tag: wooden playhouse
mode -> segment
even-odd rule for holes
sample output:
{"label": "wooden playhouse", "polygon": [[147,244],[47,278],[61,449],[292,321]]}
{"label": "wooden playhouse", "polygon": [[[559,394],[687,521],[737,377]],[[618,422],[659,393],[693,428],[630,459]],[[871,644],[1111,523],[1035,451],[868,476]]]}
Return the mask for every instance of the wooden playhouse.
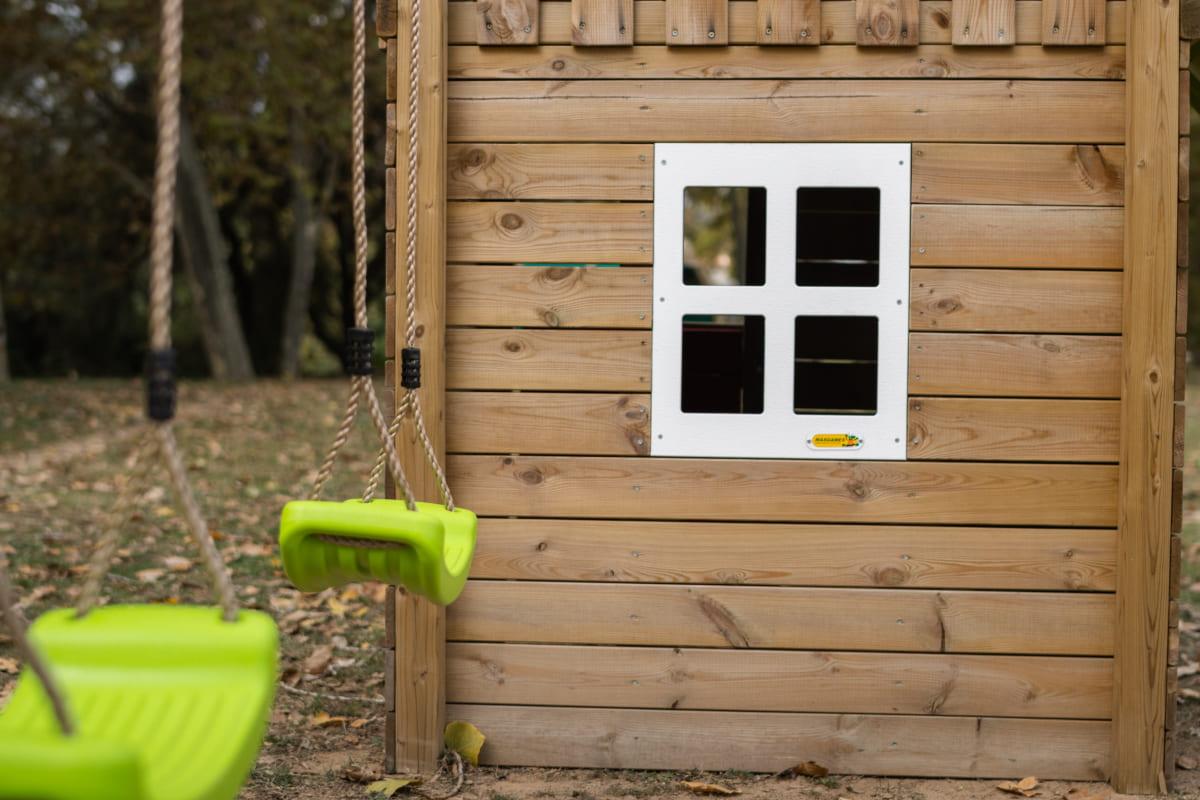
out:
{"label": "wooden playhouse", "polygon": [[[417,336],[426,353],[423,401],[459,501],[482,518],[472,579],[463,597],[446,611],[398,594],[389,624],[389,758],[395,768],[431,768],[445,719],[469,719],[488,735],[484,761],[512,765],[774,771],[806,759],[852,774],[1110,779],[1121,791],[1156,791],[1173,769],[1184,331],[1187,69],[1176,0],[425,0],[420,13],[416,174]],[[389,65],[389,293],[405,264],[411,0],[382,0],[378,22]],[[403,335],[402,298],[388,297],[390,340]],[[405,431],[404,456],[419,475],[419,454]]]}

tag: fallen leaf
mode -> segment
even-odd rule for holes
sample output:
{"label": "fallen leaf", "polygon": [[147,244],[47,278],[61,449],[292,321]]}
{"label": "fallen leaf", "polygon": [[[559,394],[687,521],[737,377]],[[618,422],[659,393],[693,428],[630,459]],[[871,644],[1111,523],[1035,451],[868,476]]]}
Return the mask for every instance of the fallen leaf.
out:
{"label": "fallen leaf", "polygon": [[18,662],[15,659],[6,657],[0,657],[0,672],[11,674],[18,674],[19,670]]}
{"label": "fallen leaf", "polygon": [[350,763],[344,766],[340,772],[340,775],[343,779],[353,783],[366,784],[381,780],[383,775],[377,770],[370,769],[363,766]]}
{"label": "fallen leaf", "polygon": [[171,572],[186,572],[192,569],[193,563],[190,559],[179,556],[167,556],[162,559],[164,564]]}
{"label": "fallen leaf", "polygon": [[1067,800],[1108,800],[1111,796],[1111,790],[1107,787],[1103,787],[1099,789],[1093,789],[1089,787],[1073,787],[1067,792],[1066,796]]}
{"label": "fallen leaf", "polygon": [[315,714],[310,717],[308,722],[310,727],[322,728],[337,725],[343,725],[349,722],[350,718],[346,716],[334,716],[322,711]]}
{"label": "fallen leaf", "polygon": [[708,783],[700,781],[681,781],[681,786],[694,794],[705,795],[731,796],[740,794],[739,790],[715,784]]}
{"label": "fallen leaf", "polygon": [[369,720],[365,718],[356,718],[349,723],[349,727],[352,729],[360,729],[364,727],[369,724]]}
{"label": "fallen leaf", "polygon": [[1181,755],[1176,760],[1176,765],[1179,769],[1186,770],[1195,770],[1200,763],[1196,758],[1186,755]]}
{"label": "fallen leaf", "polygon": [[1031,776],[1024,778],[1017,782],[1005,781],[998,784],[996,788],[1008,793],[1017,794],[1027,797],[1033,797],[1039,794],[1036,790],[1039,784],[1038,778]]}
{"label": "fallen leaf", "polygon": [[154,516],[165,519],[175,515],[175,511],[172,507],[165,505],[161,505],[154,508],[153,511]]}
{"label": "fallen leaf", "polygon": [[136,572],[135,576],[139,582],[146,583],[155,583],[165,574],[165,570],[161,569],[144,569]]}
{"label": "fallen leaf", "polygon": [[1177,697],[1188,700],[1193,700],[1200,699],[1200,691],[1189,688],[1180,688],[1177,693]]}
{"label": "fallen leaf", "polygon": [[816,778],[821,778],[826,777],[829,773],[828,769],[822,765],[812,761],[805,761],[783,770],[775,775],[778,778],[787,778],[801,776]]}
{"label": "fallen leaf", "polygon": [[454,751],[472,766],[478,766],[480,752],[486,738],[475,726],[467,722],[455,721],[447,725],[444,734],[444,742],[447,748]]}
{"label": "fallen leaf", "polygon": [[367,785],[365,789],[366,793],[372,795],[378,795],[390,798],[409,787],[419,786],[421,782],[419,778],[386,778],[386,779],[375,781]]}
{"label": "fallen leaf", "polygon": [[304,662],[304,670],[307,674],[316,675],[322,674],[328,669],[333,657],[333,648],[328,645],[322,645],[315,648]]}

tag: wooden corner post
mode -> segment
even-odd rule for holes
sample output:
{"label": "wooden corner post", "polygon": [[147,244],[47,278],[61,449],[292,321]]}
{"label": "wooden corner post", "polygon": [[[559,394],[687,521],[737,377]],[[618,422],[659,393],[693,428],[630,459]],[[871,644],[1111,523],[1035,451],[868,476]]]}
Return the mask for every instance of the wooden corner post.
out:
{"label": "wooden corner post", "polygon": [[1127,4],[1126,171],[1120,469],[1111,771],[1114,789],[1126,793],[1153,793],[1166,788],[1163,770],[1170,555],[1172,438],[1175,346],[1174,305],[1178,215],[1176,211],[1179,120],[1179,0],[1138,0]]}
{"label": "wooden corner post", "polygon": [[[416,245],[416,337],[422,353],[422,386],[419,392],[426,424],[439,458],[445,459],[445,352],[446,158],[447,0],[422,0],[418,96],[418,139]],[[423,599],[396,590],[392,618],[395,648],[394,667],[394,738],[387,744],[395,752],[394,767],[399,770],[427,773],[434,771],[442,748],[445,708],[445,610]],[[413,0],[399,0],[397,153],[396,252],[397,303],[393,323],[398,348],[403,346],[405,334],[404,288],[409,148],[408,95]],[[419,500],[439,501],[438,488],[410,421],[400,430],[398,448],[405,469]],[[400,369],[394,375],[397,398],[401,397]]]}

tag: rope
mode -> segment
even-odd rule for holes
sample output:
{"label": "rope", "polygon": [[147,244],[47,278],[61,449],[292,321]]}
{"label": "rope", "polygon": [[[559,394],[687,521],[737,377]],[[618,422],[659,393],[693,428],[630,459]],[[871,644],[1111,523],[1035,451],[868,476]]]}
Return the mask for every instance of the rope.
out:
{"label": "rope", "polygon": [[[371,376],[354,375],[343,417],[330,448],[318,471],[310,497],[316,500],[330,479],[339,453],[349,439],[360,405],[364,403],[382,444],[362,497],[365,503],[374,498],[385,468],[391,473],[410,510],[416,510],[416,499],[395,448],[395,442],[402,420],[411,414],[424,453],[437,479],[442,497],[448,509],[454,510],[454,503],[447,479],[425,425],[419,397],[410,390],[399,403],[396,414],[390,425],[385,422]],[[366,291],[368,266],[364,143],[366,32],[365,0],[354,0],[353,11],[352,160],[353,223],[355,236],[354,317],[356,327],[366,328],[368,324]],[[417,150],[418,86],[420,50],[420,0],[414,0],[408,88],[408,170],[407,174],[406,313],[405,346],[416,347],[416,322]]]}
{"label": "rope", "polygon": [[34,649],[27,637],[24,621],[17,609],[14,589],[9,576],[6,555],[0,549],[0,609],[12,637],[16,643],[18,654],[34,673],[51,702],[58,725],[64,735],[71,736],[75,734],[75,726],[60,688],[52,677],[46,664],[38,651]]}
{"label": "rope", "polygon": [[[176,196],[176,176],[180,139],[180,97],[183,11],[182,0],[162,0],[159,78],[156,96],[157,138],[152,206],[149,334],[151,351],[167,351],[171,346],[171,308],[173,237]],[[162,458],[189,531],[212,581],[214,593],[228,622],[236,620],[238,612],[236,593],[192,490],[174,433],[172,422],[150,420],[143,440],[135,454],[134,474],[121,492],[109,523],[90,564],[88,576],[77,607],[77,616],[86,615],[98,601],[101,586],[120,538],[120,528],[126,524],[151,451],[156,451]]]}

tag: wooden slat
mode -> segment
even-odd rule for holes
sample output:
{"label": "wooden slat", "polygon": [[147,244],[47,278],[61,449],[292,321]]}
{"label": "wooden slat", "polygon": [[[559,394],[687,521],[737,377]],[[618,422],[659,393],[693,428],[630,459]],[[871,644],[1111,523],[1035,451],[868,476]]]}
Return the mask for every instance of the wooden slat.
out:
{"label": "wooden slat", "polygon": [[619,391],[648,391],[650,387],[650,337],[648,332],[573,330],[556,331],[457,329],[449,332],[447,347],[447,364],[449,387],[455,389],[517,389]]}
{"label": "wooden slat", "polygon": [[550,262],[647,264],[652,261],[653,239],[652,206],[648,204],[616,203],[468,202],[450,202],[447,212],[448,260],[460,262]]}
{"label": "wooden slat", "polygon": [[1103,45],[1106,41],[1106,5],[1104,0],[1042,0],[1042,43],[1046,45]]}
{"label": "wooden slat", "polygon": [[820,525],[483,518],[471,577],[514,580],[773,585],[890,588],[934,588],[1109,591],[1114,587],[1115,531],[1101,530],[887,526],[883,525]]}
{"label": "wooden slat", "polygon": [[1182,378],[1175,364],[1175,299],[1177,228],[1178,139],[1182,114],[1179,104],[1179,3],[1132,3],[1129,10],[1130,53],[1139,66],[1128,75],[1127,162],[1124,309],[1119,503],[1118,596],[1114,674],[1113,783],[1117,791],[1149,794],[1162,788],[1169,613],[1170,533],[1172,529],[1172,481],[1170,435],[1173,418],[1173,388]]}
{"label": "wooden slat", "polygon": [[1109,723],[1103,721],[847,715],[559,708],[455,704],[449,711],[455,718],[470,720],[489,733],[482,755],[484,763],[597,768],[700,770],[743,770],[772,773],[793,765],[800,757],[818,762],[836,773],[1000,778],[1034,773],[1044,778],[1103,780],[1107,774]]}
{"label": "wooden slat", "polygon": [[1118,269],[1123,265],[1123,211],[1119,208],[1084,208],[1045,206],[974,206],[920,205],[912,209],[911,265],[922,266],[1040,267]]}
{"label": "wooden slat", "polygon": [[448,702],[530,705],[703,710],[974,715],[1046,718],[1107,719],[1112,700],[1110,659],[819,652],[689,650],[637,647],[596,647],[453,643],[448,645]]}
{"label": "wooden slat", "polygon": [[376,4],[375,11],[376,35],[381,38],[389,38],[397,36],[398,4],[397,0],[381,0]]}
{"label": "wooden slat", "polygon": [[[646,145],[592,145],[454,144],[449,147],[448,191],[451,199],[552,200],[653,200],[653,147]],[[506,49],[498,51],[481,51],[487,60],[502,56],[532,52],[524,49]]]}
{"label": "wooden slat", "polygon": [[909,391],[915,394],[1012,397],[1110,398],[1119,396],[1121,338],[1113,336],[1083,336],[1061,335],[915,333],[910,336]]}
{"label": "wooden slat", "polygon": [[1075,465],[896,462],[759,461],[577,457],[508,457],[459,455],[450,458],[451,483],[462,505],[482,515],[749,521],[1022,525],[1109,526],[1114,524],[1116,468],[1104,465]]}
{"label": "wooden slat", "polygon": [[919,43],[919,0],[855,0],[857,26],[856,43],[860,46],[911,46]]}
{"label": "wooden slat", "polygon": [[[914,145],[912,155],[912,200],[917,203],[955,203],[1041,205],[1086,205],[1119,206],[1124,202],[1124,148],[1117,146],[1076,145],[1008,145],[920,143]],[[1110,49],[1036,49],[1053,54],[1096,54]],[[1009,55],[1008,51],[989,50],[967,52]]]}
{"label": "wooden slat", "polygon": [[821,38],[821,0],[759,0],[756,30],[757,43],[761,45],[819,45]]}
{"label": "wooden slat", "polygon": [[[446,380],[444,364],[445,332],[445,251],[446,101],[445,97],[447,36],[445,15],[426,11],[422,16],[420,45],[422,56],[417,93],[420,157],[417,161],[416,271],[415,320],[417,324],[417,342],[426,354],[421,389],[426,427],[433,449],[441,458],[445,455],[444,402]],[[395,712],[389,715],[388,763],[396,768],[427,773],[435,769],[441,752],[445,716],[444,679],[445,618],[443,608],[419,597],[394,591],[387,597],[396,645],[393,686]],[[438,486],[424,464],[425,456],[409,420],[399,430],[395,447],[418,499],[438,500]],[[407,33],[397,39],[399,63],[408,64],[412,25],[412,0],[401,0],[398,29]],[[404,316],[392,310],[389,328],[403,342]],[[407,203],[397,203],[396,231],[408,230]],[[398,143],[398,163],[408,164],[407,137]],[[408,98],[407,69],[397,94]],[[395,382],[391,386],[397,393],[402,388]],[[393,362],[393,382],[398,377]]]}
{"label": "wooden slat", "polygon": [[[1117,271],[1096,272],[1079,270],[937,269],[917,268],[910,271],[910,295],[911,329],[926,331],[972,331],[1064,333],[1120,333],[1122,278]],[[1070,303],[1063,303],[1064,296],[1072,299]]]}
{"label": "wooden slat", "polygon": [[[818,78],[955,78],[1121,79],[1125,69],[1125,55],[1123,46],[1064,50],[1047,49],[1037,45],[1022,45],[1012,49],[958,49],[946,44],[928,44],[910,48],[860,48],[834,45],[798,50],[765,51],[748,45],[716,50],[698,50],[641,45],[623,50],[578,50],[567,45],[546,45],[536,48],[517,48],[500,51],[472,46],[451,47],[450,77],[458,79],[673,79],[696,78],[725,79],[752,78],[795,79]],[[804,0],[778,0],[791,6]]]}
{"label": "wooden slat", "polygon": [[952,40],[954,45],[996,45],[1007,46],[1014,44],[1016,25],[1016,0],[958,0],[952,3]]}
{"label": "wooden slat", "polygon": [[579,47],[598,46],[627,46],[633,44],[634,21],[634,0],[571,0],[571,36],[572,44]]}
{"label": "wooden slat", "polygon": [[536,44],[539,39],[539,8],[540,4],[538,0],[475,0],[476,31],[476,43],[480,45],[527,45]]}
{"label": "wooden slat", "polygon": [[551,644],[597,644],[735,648],[812,649],[1059,655],[1111,655],[1114,596],[1091,593],[1032,593],[763,587],[687,586],[489,581],[471,581],[448,616],[447,638],[456,641],[500,641]]}
{"label": "wooden slat", "polygon": [[728,0],[665,0],[666,10],[665,38],[668,45],[677,46],[714,45],[728,45]]}
{"label": "wooden slat", "polygon": [[982,141],[1120,143],[1124,137],[1124,86],[1120,81],[968,81],[936,82],[916,80],[708,81],[662,81],[454,81],[449,85],[451,141],[601,141],[618,142],[691,141],[897,141]]}
{"label": "wooden slat", "polygon": [[[854,44],[856,40],[856,17],[854,0],[822,0],[822,44]],[[952,0],[923,0],[920,4],[919,40],[925,44],[951,44],[951,39]],[[662,45],[666,41],[664,0],[635,0],[634,42],[640,45]],[[571,44],[570,4],[564,0],[544,0],[541,4],[541,42],[545,44]],[[757,35],[757,5],[755,0],[729,0],[730,44],[755,44]],[[1041,0],[1016,0],[1015,44],[1041,44]],[[452,0],[448,3],[452,44],[476,44],[474,0]],[[1107,38],[1109,44],[1124,44],[1126,4],[1123,0],[1110,0],[1107,4]]]}
{"label": "wooden slat", "polygon": [[1188,201],[1190,197],[1190,136],[1181,136],[1179,143],[1179,201]]}
{"label": "wooden slat", "polygon": [[908,459],[1029,461],[1116,462],[1118,443],[1118,401],[1102,400],[1051,401],[1041,400],[919,397],[910,399],[908,422]]}
{"label": "wooden slat", "polygon": [[453,452],[606,455],[649,455],[649,395],[629,395],[508,392],[452,392],[448,398],[449,449]]}
{"label": "wooden slat", "polygon": [[450,325],[570,328],[605,328],[650,329],[652,286],[651,270],[647,268],[533,267],[490,265],[455,265],[447,268],[449,293],[454,298],[448,310]]}

